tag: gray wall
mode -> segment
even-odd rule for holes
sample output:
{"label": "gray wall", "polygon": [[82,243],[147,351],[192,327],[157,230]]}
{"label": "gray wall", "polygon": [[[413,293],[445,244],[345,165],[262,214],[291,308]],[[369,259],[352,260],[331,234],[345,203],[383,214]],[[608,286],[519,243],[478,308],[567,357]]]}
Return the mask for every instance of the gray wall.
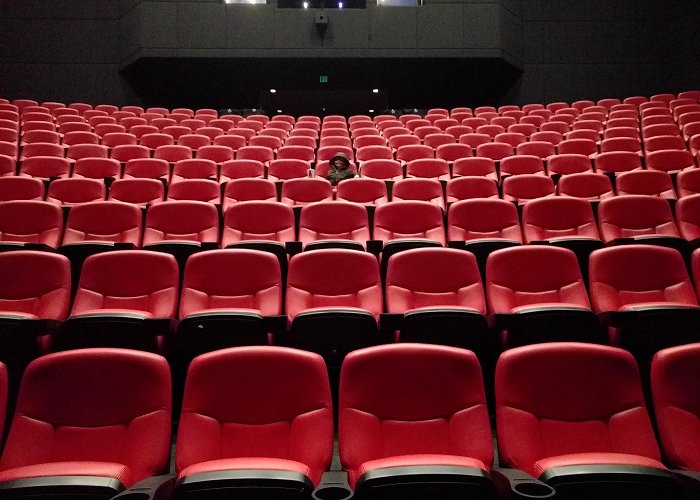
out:
{"label": "gray wall", "polygon": [[368,0],[367,9],[328,10],[330,25],[324,39],[315,32],[313,10],[277,9],[275,5],[224,5],[218,0],[183,1],[177,0],[0,0],[0,95],[12,98],[26,96],[47,100],[127,103],[139,100],[118,70],[143,57],[437,57],[500,58],[523,70],[523,77],[503,100],[522,103],[616,96],[699,87],[697,64],[700,48],[698,23],[700,8],[695,1],[607,0],[425,0],[423,7],[387,8]]}

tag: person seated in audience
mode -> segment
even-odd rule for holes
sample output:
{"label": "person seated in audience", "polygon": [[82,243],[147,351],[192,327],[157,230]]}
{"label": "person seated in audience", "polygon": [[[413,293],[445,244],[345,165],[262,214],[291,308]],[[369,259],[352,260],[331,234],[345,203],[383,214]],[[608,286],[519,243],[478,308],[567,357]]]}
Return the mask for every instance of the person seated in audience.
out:
{"label": "person seated in audience", "polygon": [[343,152],[338,152],[330,159],[329,166],[329,171],[327,175],[327,178],[334,187],[342,180],[355,177],[357,174],[349,168],[350,166],[350,162],[347,156]]}

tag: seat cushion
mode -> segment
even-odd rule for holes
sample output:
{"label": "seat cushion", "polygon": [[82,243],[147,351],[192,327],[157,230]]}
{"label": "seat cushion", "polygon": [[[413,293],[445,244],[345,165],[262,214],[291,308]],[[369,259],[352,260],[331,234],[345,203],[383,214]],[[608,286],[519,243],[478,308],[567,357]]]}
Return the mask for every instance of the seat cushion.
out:
{"label": "seat cushion", "polygon": [[357,471],[349,471],[349,476],[350,484],[354,485],[359,478],[364,474],[370,471],[384,468],[395,467],[422,466],[455,466],[475,468],[488,472],[489,468],[480,460],[463,456],[436,454],[414,454],[410,455],[401,455],[373,460],[363,463]]}
{"label": "seat cushion", "polygon": [[242,457],[238,458],[233,458],[213,460],[198,463],[185,468],[179,473],[178,480],[191,475],[210,472],[218,472],[230,470],[277,470],[295,472],[301,473],[307,477],[316,485],[318,482],[323,471],[316,471],[312,472],[308,466],[299,462],[285,459],[261,457]]}
{"label": "seat cushion", "polygon": [[75,461],[77,462],[57,462],[32,465],[10,469],[0,472],[0,482],[11,481],[21,479],[55,476],[82,476],[109,477],[117,479],[126,489],[133,484],[132,474],[130,468],[123,464],[107,462]]}
{"label": "seat cushion", "polygon": [[580,453],[578,454],[570,454],[550,457],[537,461],[534,466],[535,477],[540,477],[544,472],[553,468],[560,467],[580,465],[610,465],[633,466],[647,467],[666,470],[665,466],[659,461],[644,456],[616,453]]}

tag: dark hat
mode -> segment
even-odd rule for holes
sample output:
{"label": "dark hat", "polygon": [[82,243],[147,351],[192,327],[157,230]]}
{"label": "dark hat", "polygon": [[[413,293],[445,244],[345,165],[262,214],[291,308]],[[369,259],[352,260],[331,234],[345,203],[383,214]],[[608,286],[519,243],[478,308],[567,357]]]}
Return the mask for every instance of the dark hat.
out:
{"label": "dark hat", "polygon": [[342,159],[345,166],[349,166],[350,162],[347,156],[347,155],[342,152],[337,152],[330,160],[330,164],[333,164],[335,160],[340,159]]}

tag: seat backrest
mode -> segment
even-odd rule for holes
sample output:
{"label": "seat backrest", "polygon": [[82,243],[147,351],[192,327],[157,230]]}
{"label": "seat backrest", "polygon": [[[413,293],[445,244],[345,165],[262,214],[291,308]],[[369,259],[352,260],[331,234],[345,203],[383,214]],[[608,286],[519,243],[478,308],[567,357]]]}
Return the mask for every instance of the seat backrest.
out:
{"label": "seat backrest", "polygon": [[501,159],[501,175],[541,174],[544,174],[544,164],[542,159],[538,156],[519,154],[520,155],[510,156]]}
{"label": "seat backrest", "polygon": [[522,174],[507,177],[503,181],[502,187],[504,200],[517,202],[521,204],[527,201],[554,195],[555,191],[554,183],[551,178],[543,175],[531,174]]}
{"label": "seat backrest", "polygon": [[[15,200],[35,200],[39,201],[43,200],[45,188],[43,183],[40,179],[25,177],[10,175],[12,176],[0,177],[0,202]],[[0,158],[0,163],[2,162],[2,158]],[[14,170],[14,161],[12,169]]]}
{"label": "seat backrest", "polygon": [[386,241],[405,238],[425,238],[437,241],[444,245],[445,241],[445,229],[443,223],[443,214],[440,207],[427,201],[394,201],[376,208],[374,219],[374,239]]}
{"label": "seat backrest", "polygon": [[143,245],[169,240],[181,240],[203,242],[218,242],[219,228],[219,219],[216,207],[212,204],[199,201],[167,201],[151,206],[147,212],[144,232]]}
{"label": "seat backrest", "polygon": [[603,174],[588,172],[582,173],[576,173],[562,176],[559,180],[557,187],[559,194],[573,197],[586,199],[590,201],[614,197],[613,188],[609,177]]}
{"label": "seat backrest", "polygon": [[581,237],[598,239],[599,236],[593,211],[589,202],[583,199],[563,196],[565,197],[551,197],[532,200],[524,205],[522,215],[523,234],[527,243],[555,238],[570,237]]}
{"label": "seat backrest", "polygon": [[382,293],[377,259],[370,253],[344,249],[319,249],[312,252],[305,252],[293,256],[289,264],[286,298],[286,311],[291,320],[303,310],[322,307],[340,308],[344,307],[365,309],[378,318],[383,306]]}
{"label": "seat backrest", "polygon": [[604,242],[610,242],[617,238],[631,237],[649,235],[655,235],[677,237],[679,233],[673,219],[672,213],[667,200],[657,197],[641,195],[628,195],[602,200],[598,208],[599,229],[601,238]]}
{"label": "seat backrest", "polygon": [[624,195],[635,194],[661,197],[667,199],[676,199],[675,191],[671,177],[668,173],[661,171],[645,170],[641,171],[624,172],[618,175],[616,179],[617,189],[617,195]]}
{"label": "seat backrest", "polygon": [[440,181],[434,178],[407,178],[395,182],[392,189],[392,201],[407,200],[419,200],[431,202],[444,209],[444,204],[443,189]]}
{"label": "seat backrest", "polygon": [[694,170],[693,168],[685,171],[679,172],[677,178],[678,196],[682,197],[694,194],[700,194],[700,169]]}
{"label": "seat backrest", "polygon": [[489,255],[486,266],[486,290],[489,309],[492,313],[509,313],[519,307],[540,304],[563,304],[591,308],[576,255],[571,250],[553,246],[527,245],[497,250]]}
{"label": "seat backrest", "polygon": [[83,349],[47,355],[32,362],[24,373],[12,425],[0,464],[2,470],[40,464],[59,462],[110,462],[124,465],[129,468],[131,480],[125,487],[146,478],[165,472],[170,453],[171,401],[171,383],[168,363],[161,356],[139,351],[119,349]]}
{"label": "seat backrest", "polygon": [[333,191],[331,183],[327,179],[321,178],[295,178],[283,181],[280,200],[288,205],[303,205],[314,202],[333,199]]}
{"label": "seat backrest", "polygon": [[548,457],[579,453],[618,453],[638,455],[659,461],[660,455],[644,400],[638,368],[632,354],[621,349],[593,344],[563,343],[547,343],[510,349],[500,356],[496,370],[496,424],[500,460],[508,466],[521,469],[536,477],[540,475],[537,462]]}
{"label": "seat backrest", "polygon": [[589,275],[591,302],[595,312],[615,311],[630,305],[646,303],[672,303],[690,305],[699,304],[681,254],[675,249],[648,245],[622,245],[594,251],[591,255],[589,262],[590,267]]}
{"label": "seat backrest", "polygon": [[315,485],[330,465],[333,446],[333,414],[330,390],[326,368],[321,356],[313,353],[279,347],[257,346],[227,349],[205,354],[196,358],[190,365],[185,386],[183,409],[177,436],[176,469],[179,473],[191,465],[217,459],[249,457],[279,458],[299,462],[309,467],[309,478]]}
{"label": "seat backrest", "polygon": [[70,297],[71,283],[70,264],[67,258],[61,255],[53,253],[21,250],[17,251],[0,253],[0,281],[3,285],[0,289],[0,312],[5,313],[19,313],[35,316],[42,319],[63,320],[67,317],[70,306]]}
{"label": "seat backrest", "polygon": [[368,213],[364,206],[355,203],[342,201],[323,201],[302,206],[299,222],[299,232],[298,239],[303,243],[308,243],[313,241],[333,239],[340,239],[356,241],[364,245],[366,241],[371,239],[369,227]]}
{"label": "seat backrest", "polygon": [[369,177],[356,177],[343,180],[338,183],[336,196],[338,200],[343,200],[366,205],[378,205],[388,202],[387,185],[382,180]]}
{"label": "seat backrest", "polygon": [[352,487],[362,473],[362,464],[373,460],[402,455],[429,454],[451,455],[479,459],[488,471],[493,462],[493,445],[479,361],[473,352],[451,347],[411,343],[380,346],[354,351],[346,357],[341,370],[339,405],[339,443],[341,464],[349,473],[349,480]]}
{"label": "seat backrest", "polygon": [[63,244],[73,243],[85,241],[105,241],[117,243],[130,243],[138,247],[140,243],[142,226],[142,217],[141,210],[135,205],[124,203],[106,201],[81,204],[72,208],[68,216],[63,240]]}
{"label": "seat backrest", "polygon": [[472,199],[459,201],[452,204],[448,211],[448,220],[447,224],[449,241],[465,241],[479,239],[498,239],[502,238],[522,243],[522,236],[517,209],[513,203],[497,199]]}
{"label": "seat backrest", "polygon": [[700,238],[700,194],[683,197],[676,204],[676,220],[680,235],[688,241],[693,241]]}
{"label": "seat backrest", "polygon": [[227,210],[224,217],[224,225],[221,243],[223,247],[236,242],[251,240],[260,240],[282,242],[295,240],[295,231],[294,214],[290,205],[273,201],[241,201],[230,206]]}
{"label": "seat backrest", "polygon": [[577,173],[592,172],[592,164],[588,156],[582,154],[568,153],[551,156],[547,161],[547,168],[550,175],[555,174],[569,175]]}
{"label": "seat backrest", "polygon": [[11,242],[38,243],[53,248],[57,248],[61,240],[63,229],[63,215],[59,206],[50,202],[27,200],[14,200],[0,203],[0,241]]}
{"label": "seat backrest", "polygon": [[697,423],[700,418],[700,397],[696,389],[700,381],[700,344],[696,343],[665,349],[656,353],[652,361],[651,376],[651,385],[656,419],[662,448],[666,459],[675,467],[687,470],[700,471],[700,449],[695,445],[700,428]]}
{"label": "seat backrest", "polygon": [[124,250],[92,255],[86,259],[83,265],[78,288],[74,301],[71,314],[80,314],[86,311],[105,309],[125,309],[149,313],[155,318],[174,318],[177,312],[178,274],[177,262],[173,256],[165,253],[136,250]]}
{"label": "seat backrest", "polygon": [[386,279],[386,297],[387,313],[404,313],[409,310],[428,306],[452,306],[472,308],[486,315],[486,308],[482,282],[476,260],[473,254],[460,250],[444,248],[418,248],[399,252],[391,257],[388,263]]}
{"label": "seat backrest", "polygon": [[184,274],[179,313],[181,320],[190,314],[214,309],[223,310],[240,309],[255,310],[264,315],[277,315],[282,313],[282,286],[279,261],[272,253],[243,249],[230,249],[201,252],[193,255],[188,259]]}
{"label": "seat backrest", "polygon": [[157,179],[142,179],[137,178],[133,179],[123,179],[115,181],[110,187],[109,199],[115,201],[119,201],[133,204],[144,207],[151,204],[163,201],[164,193],[164,187],[162,182]]}

